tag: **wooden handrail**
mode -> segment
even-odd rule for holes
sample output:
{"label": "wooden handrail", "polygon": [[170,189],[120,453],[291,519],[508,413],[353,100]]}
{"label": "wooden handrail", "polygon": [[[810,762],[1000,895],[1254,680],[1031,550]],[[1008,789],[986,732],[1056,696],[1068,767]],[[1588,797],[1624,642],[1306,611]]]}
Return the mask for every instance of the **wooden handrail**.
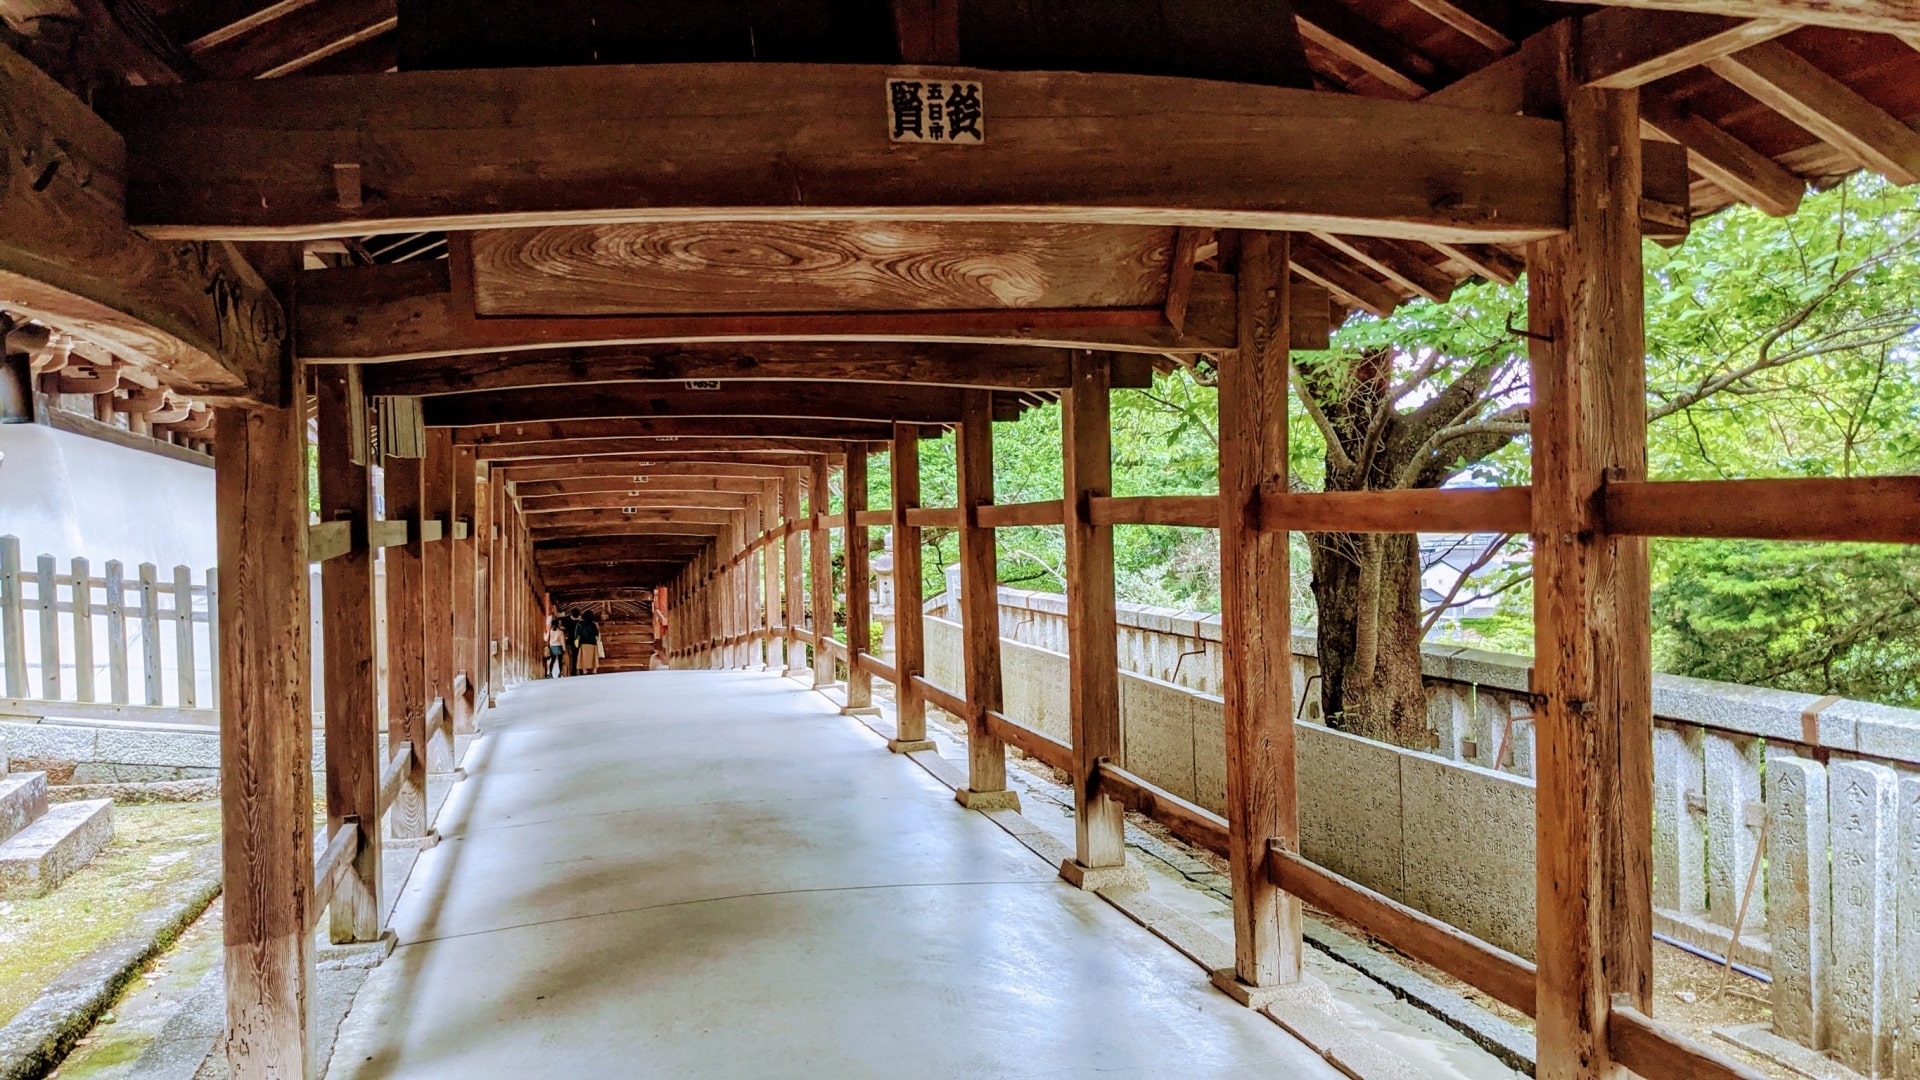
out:
{"label": "wooden handrail", "polygon": [[984,505],[976,509],[976,520],[981,527],[988,528],[1059,525],[1064,521],[1064,500],[1051,500],[1022,503]]}
{"label": "wooden handrail", "polygon": [[402,546],[410,542],[411,534],[410,524],[406,519],[389,520],[383,519],[371,522],[369,528],[370,546],[376,549],[394,546]]}
{"label": "wooden handrail", "polygon": [[847,656],[848,650],[845,643],[830,637],[826,637],[816,646],[843,658]]}
{"label": "wooden handrail", "polygon": [[896,669],[871,653],[861,652],[855,655],[855,663],[857,667],[873,676],[897,685],[898,677]]}
{"label": "wooden handrail", "polygon": [[1020,724],[998,711],[988,710],[985,715],[985,726],[988,734],[1004,743],[1017,747],[1033,758],[1057,769],[1072,770],[1072,751],[1070,746],[1040,732]]}
{"label": "wooden handrail", "polygon": [[915,675],[911,680],[914,687],[919,690],[924,701],[964,720],[970,716],[971,708],[965,699],[933,683],[923,676]]}
{"label": "wooden handrail", "polygon": [[937,527],[958,528],[961,524],[961,511],[958,507],[938,508],[916,507],[907,509],[905,516],[907,524],[914,527]]}
{"label": "wooden handrail", "polygon": [[381,774],[379,804],[380,812],[383,816],[391,807],[411,767],[413,755],[411,742],[401,742],[394,749]]}
{"label": "wooden handrail", "polygon": [[1291,492],[1271,481],[1261,489],[1259,510],[1260,528],[1265,531],[1376,533],[1527,533],[1532,526],[1531,487],[1520,486],[1488,488],[1417,489],[1347,492]]}
{"label": "wooden handrail", "polygon": [[859,526],[874,527],[886,527],[892,525],[892,515],[891,510],[873,510],[857,511],[854,516],[855,524]]}
{"label": "wooden handrail", "polygon": [[450,712],[447,708],[444,698],[436,697],[428,706],[425,716],[425,728],[429,734],[437,733],[443,726],[450,728]]}
{"label": "wooden handrail", "polygon": [[1180,838],[1223,855],[1228,851],[1228,832],[1225,818],[1159,787],[1104,758],[1098,764],[1095,776],[1096,789],[1126,806],[1159,822]]}
{"label": "wooden handrail", "polygon": [[464,699],[468,694],[471,688],[471,682],[466,671],[456,672],[452,685],[456,697]]}
{"label": "wooden handrail", "polygon": [[1642,1077],[1683,1077],[1689,1080],[1766,1080],[1765,1074],[1669,1030],[1634,1007],[1628,994],[1616,994],[1612,1002],[1607,1023],[1608,1049],[1614,1060]]}
{"label": "wooden handrail", "polygon": [[1604,497],[1606,528],[1609,533],[1624,535],[1826,541],[1920,543],[1920,476],[1664,482],[1615,482],[1607,485]]}
{"label": "wooden handrail", "polygon": [[1353,923],[1408,955],[1433,965],[1531,1017],[1536,1011],[1536,969],[1533,963],[1335,873],[1276,843],[1268,845],[1267,872],[1274,884],[1314,906]]}
{"label": "wooden handrail", "polygon": [[348,818],[333,834],[325,848],[317,856],[315,862],[313,891],[311,895],[308,916],[309,930],[318,923],[344,879],[352,872],[353,862],[360,852],[361,832],[358,822]]}
{"label": "wooden handrail", "polygon": [[1126,524],[1218,528],[1220,514],[1218,497],[1207,495],[1183,496],[1113,497],[1097,497],[1089,499],[1089,514],[1093,524],[1099,526]]}

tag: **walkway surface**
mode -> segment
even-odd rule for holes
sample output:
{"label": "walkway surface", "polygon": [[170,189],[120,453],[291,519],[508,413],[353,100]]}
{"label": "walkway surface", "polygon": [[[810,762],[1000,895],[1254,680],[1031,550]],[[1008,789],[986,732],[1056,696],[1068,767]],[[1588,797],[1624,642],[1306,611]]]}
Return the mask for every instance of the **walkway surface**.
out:
{"label": "walkway surface", "polygon": [[438,819],[444,842],[422,856],[394,914],[400,946],[363,987],[338,1036],[329,1078],[528,1077],[1241,1077],[1253,1074],[1317,1080],[1340,1075],[1277,1025],[1214,991],[1199,968],[1100,899],[1064,885],[1051,867],[981,814],[958,807],[945,787],[812,692],[767,674],[648,671],[526,684],[501,701],[465,764],[468,774]]}

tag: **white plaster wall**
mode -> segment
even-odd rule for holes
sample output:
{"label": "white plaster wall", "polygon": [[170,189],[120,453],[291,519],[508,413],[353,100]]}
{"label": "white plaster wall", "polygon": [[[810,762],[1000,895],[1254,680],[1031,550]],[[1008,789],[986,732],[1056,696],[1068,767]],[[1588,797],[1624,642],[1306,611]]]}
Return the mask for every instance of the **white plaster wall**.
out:
{"label": "white plaster wall", "polygon": [[25,566],[41,553],[54,555],[64,571],[71,557],[89,558],[96,574],[107,560],[120,559],[131,576],[142,561],[156,564],[168,578],[174,565],[188,565],[198,575],[216,562],[213,469],[39,425],[0,425],[0,534],[18,536]]}

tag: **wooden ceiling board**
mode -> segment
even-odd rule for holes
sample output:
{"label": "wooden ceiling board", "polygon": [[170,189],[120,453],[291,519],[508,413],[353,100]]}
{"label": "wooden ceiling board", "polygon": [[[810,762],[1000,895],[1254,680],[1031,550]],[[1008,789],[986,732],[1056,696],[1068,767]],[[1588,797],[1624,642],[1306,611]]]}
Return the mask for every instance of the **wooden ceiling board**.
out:
{"label": "wooden ceiling board", "polygon": [[1164,303],[1174,230],[1170,227],[907,221],[759,222],[585,225],[476,231],[473,236],[475,311],[487,316],[608,315],[818,311],[978,310],[1006,308],[1151,307]]}

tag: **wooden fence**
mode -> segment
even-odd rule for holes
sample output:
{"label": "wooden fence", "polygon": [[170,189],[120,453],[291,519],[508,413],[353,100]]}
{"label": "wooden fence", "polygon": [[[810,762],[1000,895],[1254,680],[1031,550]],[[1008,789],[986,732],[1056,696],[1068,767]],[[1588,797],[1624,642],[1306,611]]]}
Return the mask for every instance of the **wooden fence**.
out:
{"label": "wooden fence", "polygon": [[198,576],[186,565],[175,566],[165,577],[153,563],[141,563],[131,577],[118,559],[106,562],[99,577],[86,558],[70,558],[63,569],[54,555],[40,554],[26,567],[17,537],[0,535],[0,674],[4,690],[0,711],[39,713],[58,701],[62,715],[132,717],[213,723],[218,682],[216,625],[210,614],[217,608],[217,574],[212,568]]}

